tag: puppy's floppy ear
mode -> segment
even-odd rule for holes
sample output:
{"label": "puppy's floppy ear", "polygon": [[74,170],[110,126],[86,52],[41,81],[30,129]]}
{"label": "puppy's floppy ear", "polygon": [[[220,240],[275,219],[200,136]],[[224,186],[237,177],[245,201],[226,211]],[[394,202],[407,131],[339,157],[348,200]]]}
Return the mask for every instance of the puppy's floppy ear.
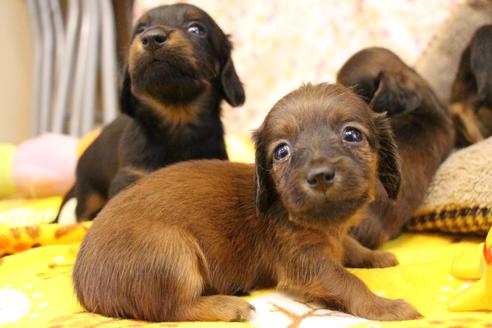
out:
{"label": "puppy's floppy ear", "polygon": [[137,101],[131,91],[131,81],[129,72],[128,67],[126,67],[123,79],[123,82],[120,97],[120,108],[122,112],[132,117],[134,117],[137,106]]}
{"label": "puppy's floppy ear", "polygon": [[387,112],[390,116],[392,115],[409,112],[414,110],[421,106],[422,102],[422,96],[410,79],[413,79],[402,71],[398,72],[387,72],[383,71],[379,74],[378,79],[379,83],[369,104],[372,109],[376,112]]}
{"label": "puppy's floppy ear", "polygon": [[378,176],[386,191],[389,197],[393,199],[397,198],[400,186],[401,179],[399,159],[397,151],[397,147],[393,137],[392,129],[386,114],[375,114],[374,115],[376,142],[378,154]]}
{"label": "puppy's floppy ear", "polygon": [[253,135],[253,140],[255,144],[255,173],[254,177],[255,189],[255,197],[257,213],[259,216],[265,213],[276,198],[276,193],[273,181],[269,171],[270,166],[267,162],[266,145],[265,137],[262,125]]}
{"label": "puppy's floppy ear", "polygon": [[337,74],[336,82],[345,86],[349,87],[368,104],[369,104],[374,95],[375,92],[378,85],[378,80],[373,75],[368,73],[363,70],[352,70],[344,66]]}
{"label": "puppy's floppy ear", "polygon": [[226,56],[225,61],[221,64],[220,81],[223,95],[225,100],[232,106],[239,106],[243,104],[245,100],[245,94],[243,86],[236,72],[233,61],[231,55],[232,45],[227,36],[224,41],[225,43],[223,51]]}
{"label": "puppy's floppy ear", "polygon": [[[475,80],[477,95],[477,104],[482,105],[490,106],[492,99],[492,25],[488,25],[480,28],[476,31],[469,46],[469,56],[470,58],[468,64]],[[463,55],[464,58],[465,53]]]}

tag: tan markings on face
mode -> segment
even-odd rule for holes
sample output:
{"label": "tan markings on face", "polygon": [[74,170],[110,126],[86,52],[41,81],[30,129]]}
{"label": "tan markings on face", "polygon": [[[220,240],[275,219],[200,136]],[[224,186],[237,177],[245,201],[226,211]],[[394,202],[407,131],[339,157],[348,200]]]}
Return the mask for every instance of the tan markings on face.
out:
{"label": "tan markings on face", "polygon": [[474,143],[484,139],[484,137],[480,129],[481,125],[474,111],[473,107],[468,105],[463,102],[456,102],[451,104],[449,108],[451,115],[459,119],[463,125],[464,132],[462,131],[468,141]]}
{"label": "tan markings on face", "polygon": [[140,58],[145,51],[143,48],[143,46],[139,37],[136,37],[132,42],[130,46],[129,53],[128,64],[130,72],[134,70],[136,65],[137,65]]}
{"label": "tan markings on face", "polygon": [[179,51],[180,55],[186,58],[196,69],[197,63],[196,59],[194,55],[193,47],[189,39],[185,36],[183,31],[177,30],[173,30],[169,36],[166,47],[171,50]]}
{"label": "tan markings on face", "polygon": [[[183,32],[178,30],[174,30],[167,36],[169,37],[166,43],[165,47],[167,51],[172,51],[176,53],[189,62],[196,70],[197,66],[197,61],[194,55],[193,47],[190,41],[186,37]],[[138,62],[142,56],[146,51],[143,47],[140,37],[135,37],[130,46],[128,63],[130,72],[133,71],[138,64]]]}
{"label": "tan markings on face", "polygon": [[139,20],[138,24],[145,24],[150,20],[150,16],[148,14],[144,14]]}
{"label": "tan markings on face", "polygon": [[193,8],[188,8],[184,15],[187,20],[191,21],[198,20],[200,19],[202,15],[201,14],[197,9]]}
{"label": "tan markings on face", "polygon": [[476,111],[479,121],[482,122],[482,131],[484,136],[487,137],[491,135],[492,133],[492,108],[487,106],[480,106]]}

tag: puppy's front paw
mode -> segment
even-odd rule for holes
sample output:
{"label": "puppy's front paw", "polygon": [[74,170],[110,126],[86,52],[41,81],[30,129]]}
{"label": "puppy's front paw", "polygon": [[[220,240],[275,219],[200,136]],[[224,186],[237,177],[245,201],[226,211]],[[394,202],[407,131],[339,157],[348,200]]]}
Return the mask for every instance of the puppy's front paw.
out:
{"label": "puppy's front paw", "polygon": [[384,251],[372,251],[369,256],[367,260],[368,266],[368,268],[382,268],[395,266],[399,263],[395,255],[392,253]]}
{"label": "puppy's front paw", "polygon": [[391,300],[380,297],[376,297],[375,299],[365,303],[356,310],[353,314],[357,315],[370,320],[387,321],[414,320],[423,317],[413,306],[401,299]]}

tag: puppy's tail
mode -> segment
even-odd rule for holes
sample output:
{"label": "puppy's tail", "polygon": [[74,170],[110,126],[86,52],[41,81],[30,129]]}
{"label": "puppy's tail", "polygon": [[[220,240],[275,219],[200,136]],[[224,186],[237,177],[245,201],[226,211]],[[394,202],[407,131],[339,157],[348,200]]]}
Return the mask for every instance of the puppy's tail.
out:
{"label": "puppy's tail", "polygon": [[58,212],[55,218],[54,223],[58,223],[61,212],[64,206],[68,200],[75,197],[75,183],[71,188],[65,195],[58,210]]}

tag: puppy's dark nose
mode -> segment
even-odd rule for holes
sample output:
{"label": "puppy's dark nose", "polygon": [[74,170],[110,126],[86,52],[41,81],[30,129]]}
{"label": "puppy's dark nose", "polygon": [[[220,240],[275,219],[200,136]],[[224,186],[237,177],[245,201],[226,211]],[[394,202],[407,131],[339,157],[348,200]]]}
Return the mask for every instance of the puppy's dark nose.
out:
{"label": "puppy's dark nose", "polygon": [[141,34],[140,38],[143,46],[146,50],[152,50],[150,51],[156,50],[160,48],[164,45],[168,38],[168,37],[165,31],[159,28],[154,28],[148,30]]}
{"label": "puppy's dark nose", "polygon": [[306,176],[306,181],[309,187],[316,190],[320,191],[324,191],[332,185],[335,177],[335,169],[330,166],[322,166],[311,169]]}

